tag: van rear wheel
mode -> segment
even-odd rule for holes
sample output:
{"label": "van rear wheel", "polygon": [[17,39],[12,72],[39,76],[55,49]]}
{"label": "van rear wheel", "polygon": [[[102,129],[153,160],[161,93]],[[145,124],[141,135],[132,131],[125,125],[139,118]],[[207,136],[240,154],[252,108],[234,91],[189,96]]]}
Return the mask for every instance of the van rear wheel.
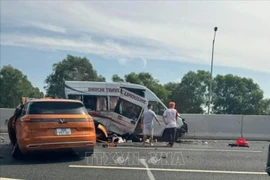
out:
{"label": "van rear wheel", "polygon": [[13,158],[18,159],[22,157],[23,155],[19,147],[17,141],[13,147],[12,152],[13,153],[11,153]]}

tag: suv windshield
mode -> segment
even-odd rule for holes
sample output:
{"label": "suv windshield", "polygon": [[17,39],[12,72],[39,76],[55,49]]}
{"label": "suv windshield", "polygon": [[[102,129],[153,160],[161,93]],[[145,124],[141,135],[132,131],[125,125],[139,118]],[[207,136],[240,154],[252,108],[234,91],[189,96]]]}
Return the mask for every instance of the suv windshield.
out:
{"label": "suv windshield", "polygon": [[32,102],[29,106],[28,114],[88,114],[87,111],[82,103],[72,102]]}

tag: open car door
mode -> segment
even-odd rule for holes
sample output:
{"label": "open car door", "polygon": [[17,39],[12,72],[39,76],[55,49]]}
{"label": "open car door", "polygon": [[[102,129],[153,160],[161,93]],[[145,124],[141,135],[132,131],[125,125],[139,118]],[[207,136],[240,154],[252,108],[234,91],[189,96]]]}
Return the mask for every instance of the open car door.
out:
{"label": "open car door", "polygon": [[113,112],[111,112],[111,122],[108,126],[107,129],[112,132],[122,135],[128,133],[133,133],[137,124],[139,121],[145,108],[146,108],[148,103],[146,99],[125,89],[122,88],[120,91],[120,96],[118,100],[117,104]]}

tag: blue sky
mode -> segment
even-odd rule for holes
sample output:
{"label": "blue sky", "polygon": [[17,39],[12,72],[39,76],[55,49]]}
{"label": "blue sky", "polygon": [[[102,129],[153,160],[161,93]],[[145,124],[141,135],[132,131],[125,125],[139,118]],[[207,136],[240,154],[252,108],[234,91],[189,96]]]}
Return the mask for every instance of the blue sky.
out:
{"label": "blue sky", "polygon": [[233,74],[254,79],[264,91],[266,97],[270,98],[270,65],[269,61],[270,57],[269,49],[270,45],[270,10],[269,12],[270,2],[212,2],[188,2],[184,1],[160,2],[153,2],[139,1],[133,2],[117,1],[113,2],[103,1],[99,2],[89,1],[8,1],[1,1],[1,66],[9,64],[19,69],[28,76],[33,85],[43,89],[45,77],[52,72],[52,64],[64,59],[67,54],[82,56],[89,58],[95,69],[109,80],[113,74],[118,74],[123,77],[126,73],[145,71],[149,72],[162,83],[171,82],[179,82],[184,74],[191,70],[195,71],[199,69],[210,70],[211,48],[213,33],[213,27],[218,26],[215,50],[214,74]]}

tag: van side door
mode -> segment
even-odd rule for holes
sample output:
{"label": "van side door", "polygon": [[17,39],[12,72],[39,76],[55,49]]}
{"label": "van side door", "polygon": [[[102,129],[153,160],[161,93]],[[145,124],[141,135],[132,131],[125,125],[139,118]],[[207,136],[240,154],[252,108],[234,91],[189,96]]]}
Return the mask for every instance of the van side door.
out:
{"label": "van side door", "polygon": [[111,122],[109,130],[116,133],[122,134],[129,133],[133,133],[138,122],[141,117],[142,114],[148,103],[147,99],[144,98],[129,91],[125,89],[120,89],[120,95],[115,108],[113,112],[111,112],[112,124]]}

